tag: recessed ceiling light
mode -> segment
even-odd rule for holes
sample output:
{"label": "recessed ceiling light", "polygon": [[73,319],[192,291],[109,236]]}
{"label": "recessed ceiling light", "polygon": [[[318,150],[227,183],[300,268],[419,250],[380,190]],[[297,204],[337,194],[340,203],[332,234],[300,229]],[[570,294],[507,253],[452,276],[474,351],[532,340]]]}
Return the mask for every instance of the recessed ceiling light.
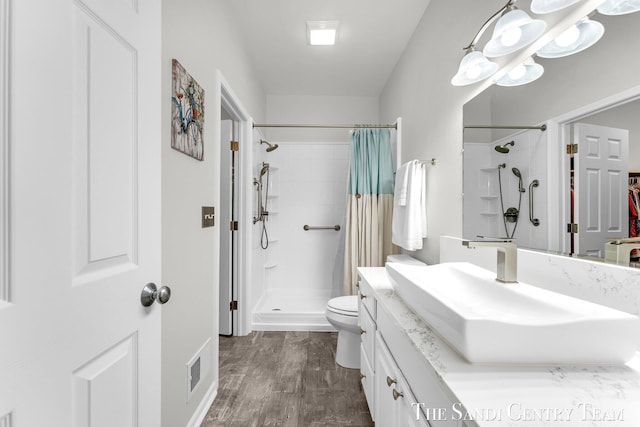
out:
{"label": "recessed ceiling light", "polygon": [[337,38],[339,23],[338,21],[307,21],[307,40],[310,45],[334,45]]}

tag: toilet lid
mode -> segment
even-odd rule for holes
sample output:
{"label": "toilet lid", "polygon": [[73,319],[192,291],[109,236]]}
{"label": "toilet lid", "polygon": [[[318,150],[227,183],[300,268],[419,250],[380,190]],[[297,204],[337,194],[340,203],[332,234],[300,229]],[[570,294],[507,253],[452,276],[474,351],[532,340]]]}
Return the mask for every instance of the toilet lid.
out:
{"label": "toilet lid", "polygon": [[358,311],[358,304],[357,295],[351,296],[344,296],[331,299],[327,304],[328,309],[334,312],[342,314],[351,315],[356,315]]}

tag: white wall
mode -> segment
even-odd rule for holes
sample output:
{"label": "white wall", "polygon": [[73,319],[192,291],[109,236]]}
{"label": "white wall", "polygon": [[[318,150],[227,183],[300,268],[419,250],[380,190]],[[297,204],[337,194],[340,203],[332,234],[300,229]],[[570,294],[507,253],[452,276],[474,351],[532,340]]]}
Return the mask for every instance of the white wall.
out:
{"label": "white wall", "polygon": [[[378,98],[363,96],[319,96],[289,95],[267,95],[267,119],[269,123],[310,124],[347,124],[378,123]],[[350,141],[348,129],[278,129],[271,128],[266,130],[267,139],[275,141],[314,142],[341,142]],[[397,116],[394,116],[389,123],[394,123]]]}
{"label": "white wall", "polygon": [[380,121],[389,121],[399,116],[403,117],[402,160],[437,158],[437,164],[429,170],[427,178],[427,200],[428,236],[424,243],[424,248],[411,254],[428,263],[437,263],[439,258],[439,235],[462,236],[462,105],[471,95],[474,88],[460,88],[452,86],[450,82],[462,57],[462,47],[467,45],[479,27],[489,15],[502,6],[501,1],[481,2],[470,0],[452,2],[447,0],[432,0],[405,51],[380,97]]}
{"label": "white wall", "polygon": [[[251,69],[251,62],[244,49],[241,37],[224,0],[163,0],[163,34],[162,38],[163,62],[162,92],[163,96],[162,181],[162,258],[164,283],[172,287],[173,293],[171,301],[162,308],[162,409],[162,420],[165,427],[186,426],[197,411],[208,409],[204,399],[211,398],[212,387],[218,384],[218,292],[219,222],[212,228],[201,228],[201,206],[214,206],[219,213],[219,131],[217,124],[220,114],[216,82],[216,68],[220,70],[249,113],[258,120],[264,118],[265,100],[263,92]],[[204,161],[200,162],[170,148],[171,58],[176,58],[205,90]],[[211,374],[203,378],[191,400],[187,402],[186,364],[204,343],[210,339],[212,343],[211,359],[201,361],[211,365]]]}

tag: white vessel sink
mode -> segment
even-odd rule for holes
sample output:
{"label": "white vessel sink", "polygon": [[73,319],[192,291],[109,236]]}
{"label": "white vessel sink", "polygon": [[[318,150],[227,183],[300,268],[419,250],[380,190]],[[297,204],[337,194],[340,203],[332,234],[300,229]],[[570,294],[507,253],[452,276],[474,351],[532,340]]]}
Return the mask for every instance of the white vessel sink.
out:
{"label": "white vessel sink", "polygon": [[518,282],[508,284],[496,282],[494,273],[469,263],[446,263],[428,266],[419,266],[388,263],[386,268],[395,290],[403,300],[455,349],[471,363],[570,364],[623,364],[634,356],[640,336],[640,317],[620,311]]}

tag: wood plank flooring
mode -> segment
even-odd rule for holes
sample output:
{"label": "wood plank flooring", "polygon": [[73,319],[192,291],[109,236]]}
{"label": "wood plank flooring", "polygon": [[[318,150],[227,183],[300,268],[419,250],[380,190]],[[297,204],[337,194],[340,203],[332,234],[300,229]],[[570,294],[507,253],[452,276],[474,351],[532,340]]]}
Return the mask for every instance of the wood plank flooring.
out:
{"label": "wood plank flooring", "polygon": [[220,337],[220,378],[218,394],[200,427],[228,426],[232,427],[269,426],[305,427],[338,426],[373,426],[364,395],[360,387],[359,370],[342,368],[335,363],[335,349],[338,333],[318,332],[255,332],[245,337]]}

